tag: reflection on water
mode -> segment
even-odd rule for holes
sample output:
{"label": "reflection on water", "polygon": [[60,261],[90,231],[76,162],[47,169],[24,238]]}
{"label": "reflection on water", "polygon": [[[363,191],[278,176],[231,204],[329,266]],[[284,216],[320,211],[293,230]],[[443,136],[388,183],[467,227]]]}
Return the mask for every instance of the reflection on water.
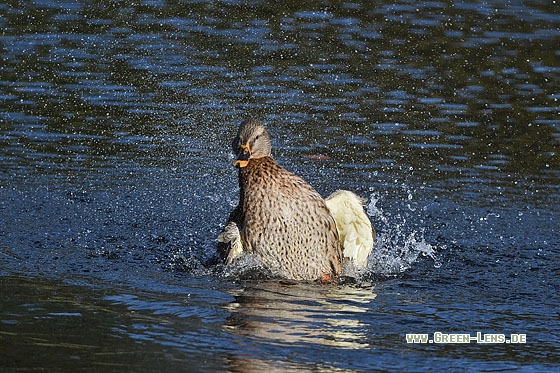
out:
{"label": "reflection on water", "polygon": [[246,335],[269,340],[276,340],[282,343],[314,343],[354,349],[364,348],[368,346],[367,341],[363,335],[364,327],[353,317],[344,317],[359,312],[367,312],[368,305],[376,296],[371,289],[362,285],[354,287],[335,287],[316,285],[312,286],[292,284],[285,285],[277,282],[262,282],[258,284],[248,284],[234,294],[236,301],[227,308],[233,313],[226,325],[240,335]]}
{"label": "reflection on water", "polygon": [[[169,294],[138,293],[134,295],[112,289],[109,295],[103,296],[105,290],[46,281],[40,284],[27,279],[5,276],[0,284],[4,297],[0,317],[2,328],[0,335],[4,348],[0,356],[0,365],[5,368],[17,367],[70,369],[89,368],[144,371],[174,369],[222,369],[222,365],[233,371],[256,371],[264,367],[275,370],[281,369],[329,366],[329,361],[321,361],[315,347],[302,354],[307,346],[327,346],[334,348],[362,350],[368,348],[368,325],[361,323],[356,315],[366,313],[376,296],[371,285],[330,286],[297,284],[288,285],[274,282],[247,283],[240,287],[225,286],[234,297],[233,303],[226,293],[213,292],[195,287],[182,287]],[[286,361],[286,345],[294,349],[294,357],[300,353],[305,357]],[[207,359],[202,356],[210,351],[224,354],[224,359]]]}
{"label": "reflection on water", "polygon": [[[349,349],[364,350],[369,348],[367,332],[369,327],[360,321],[355,315],[367,312],[376,295],[371,285],[340,286],[335,287],[309,284],[286,284],[270,282],[248,283],[232,293],[236,299],[227,308],[231,313],[224,327],[228,332],[245,338],[234,339],[244,354],[230,357],[231,368],[237,371],[259,371],[263,366],[273,370],[294,368],[285,364],[286,353],[281,348],[287,345],[296,350],[303,349],[307,346],[328,346],[340,349]],[[267,346],[264,354],[255,349],[254,343]],[[313,354],[310,350],[307,363],[320,363],[314,359]],[[253,357],[263,354],[261,360]]]}

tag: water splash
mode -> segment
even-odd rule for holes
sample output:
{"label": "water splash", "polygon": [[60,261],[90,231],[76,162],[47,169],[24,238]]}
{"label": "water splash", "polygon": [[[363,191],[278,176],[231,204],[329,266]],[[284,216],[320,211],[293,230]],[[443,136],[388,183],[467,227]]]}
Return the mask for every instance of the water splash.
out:
{"label": "water splash", "polygon": [[258,280],[264,280],[275,277],[281,277],[282,273],[273,269],[267,269],[258,256],[250,254],[244,254],[238,258],[231,264],[223,267],[223,271],[221,273],[222,278],[229,279]]}
{"label": "water splash", "polygon": [[[385,197],[376,192],[370,194],[369,202],[365,207],[367,214],[371,220],[377,234],[373,250],[369,259],[367,268],[360,268],[350,263],[346,263],[343,269],[343,274],[359,281],[364,281],[376,277],[394,276],[409,270],[420,257],[430,258],[434,263],[434,267],[439,268],[441,264],[438,247],[426,241],[424,235],[423,220],[421,214],[427,208],[422,206],[415,200],[413,191],[405,190],[407,198],[402,200],[402,205],[391,204],[392,208],[391,212],[384,210],[383,204],[388,202]],[[228,266],[218,266],[214,268],[204,268],[203,264],[215,251],[215,240],[202,245],[206,258],[198,258],[191,252],[177,251],[171,261],[171,269],[200,274],[213,274],[227,279],[262,280],[283,275],[279,269],[267,269],[258,257],[248,254],[243,255]]]}
{"label": "water splash", "polygon": [[417,228],[413,218],[417,216],[421,208],[412,203],[413,195],[409,190],[405,208],[396,213],[385,212],[379,205],[384,198],[376,192],[371,194],[370,201],[366,207],[366,212],[373,222],[377,235],[373,250],[368,263],[368,269],[372,275],[379,275],[386,276],[399,274],[409,269],[417,260],[419,256],[428,257],[434,261],[434,267],[439,268],[441,263],[437,253],[436,247],[425,240],[423,227]]}

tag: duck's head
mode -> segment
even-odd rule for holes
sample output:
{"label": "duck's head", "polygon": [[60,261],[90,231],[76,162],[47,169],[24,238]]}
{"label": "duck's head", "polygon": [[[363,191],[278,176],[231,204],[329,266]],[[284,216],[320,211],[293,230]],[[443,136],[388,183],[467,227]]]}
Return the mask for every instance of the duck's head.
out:
{"label": "duck's head", "polygon": [[241,123],[237,135],[233,141],[233,152],[237,157],[236,161],[233,163],[234,167],[241,168],[246,167],[251,159],[255,159],[270,156],[271,154],[271,146],[270,137],[265,128],[257,119],[247,119]]}

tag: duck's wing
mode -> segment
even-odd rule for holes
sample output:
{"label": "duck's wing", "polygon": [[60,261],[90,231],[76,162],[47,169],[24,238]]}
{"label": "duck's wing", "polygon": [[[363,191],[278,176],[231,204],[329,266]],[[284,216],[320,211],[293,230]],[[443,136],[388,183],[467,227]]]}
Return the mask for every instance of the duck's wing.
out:
{"label": "duck's wing", "polygon": [[364,210],[364,201],[355,194],[349,191],[339,190],[327,197],[325,201],[330,212],[336,223],[340,241],[344,249],[343,254],[345,258],[349,258],[358,266],[367,267],[368,262],[368,258],[372,250],[375,236],[375,232],[367,215]]}
{"label": "duck's wing", "polygon": [[218,251],[222,259],[225,264],[229,264],[243,252],[243,247],[241,241],[241,237],[239,229],[237,225],[234,221],[229,221],[223,230],[218,236]]}
{"label": "duck's wing", "polygon": [[217,250],[216,254],[210,262],[210,265],[223,264],[229,264],[243,252],[243,248],[241,240],[240,229],[239,229],[241,218],[241,209],[239,204],[230,214],[226,224],[222,231],[218,236]]}

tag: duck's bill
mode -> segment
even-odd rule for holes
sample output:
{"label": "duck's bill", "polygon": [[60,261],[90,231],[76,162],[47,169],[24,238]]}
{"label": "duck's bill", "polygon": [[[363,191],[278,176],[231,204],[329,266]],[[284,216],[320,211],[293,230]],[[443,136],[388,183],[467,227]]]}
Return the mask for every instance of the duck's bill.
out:
{"label": "duck's bill", "polygon": [[248,164],[248,160],[241,160],[237,159],[233,164],[234,167],[238,168],[242,168],[247,166]]}
{"label": "duck's bill", "polygon": [[238,168],[242,168],[247,166],[251,153],[249,146],[244,145],[246,146],[241,146],[241,150],[238,154],[238,156],[236,160],[233,164],[234,167]]}

